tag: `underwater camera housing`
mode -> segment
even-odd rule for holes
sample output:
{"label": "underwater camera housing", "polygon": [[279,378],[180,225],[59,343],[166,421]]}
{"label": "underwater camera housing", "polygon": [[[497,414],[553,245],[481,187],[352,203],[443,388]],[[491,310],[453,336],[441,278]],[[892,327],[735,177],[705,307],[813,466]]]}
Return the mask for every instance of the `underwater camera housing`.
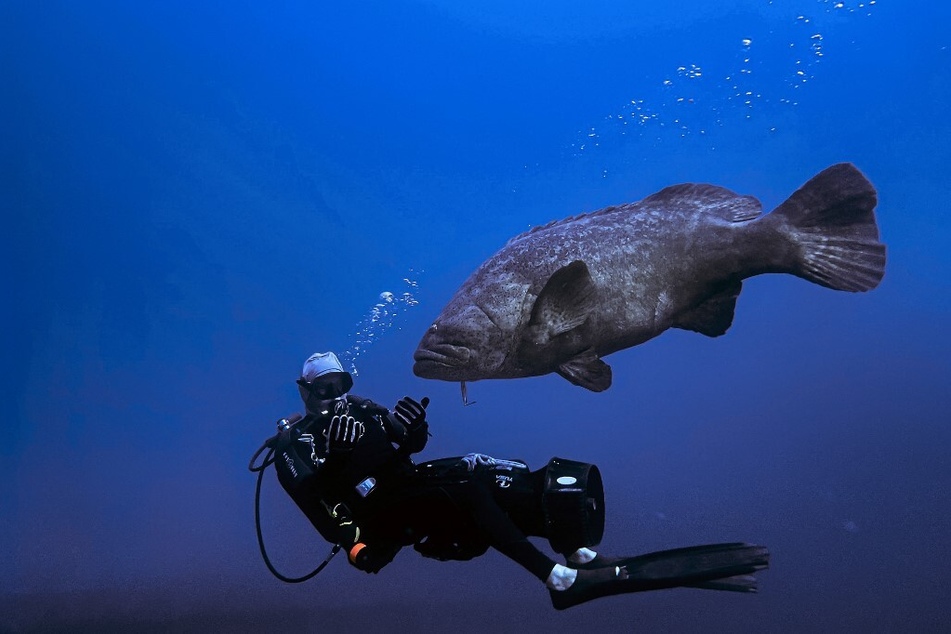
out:
{"label": "underwater camera housing", "polygon": [[595,546],[602,540],[605,523],[604,491],[600,471],[596,465],[555,457],[551,459],[544,471],[545,479],[542,494],[542,507],[545,515],[547,535],[553,549],[559,552],[571,552],[580,546]]}
{"label": "underwater camera housing", "polygon": [[[569,553],[583,546],[595,546],[602,540],[605,522],[603,482],[597,465],[555,457],[543,468],[532,472],[524,461],[495,459],[493,464],[477,466],[474,472],[469,472],[461,457],[451,457],[419,464],[417,473],[444,482],[475,477],[483,481],[491,490],[493,497],[524,534],[546,538],[555,552]],[[442,560],[467,560],[484,553],[489,545],[463,513],[455,518],[445,518],[445,528],[413,547],[424,556]]]}

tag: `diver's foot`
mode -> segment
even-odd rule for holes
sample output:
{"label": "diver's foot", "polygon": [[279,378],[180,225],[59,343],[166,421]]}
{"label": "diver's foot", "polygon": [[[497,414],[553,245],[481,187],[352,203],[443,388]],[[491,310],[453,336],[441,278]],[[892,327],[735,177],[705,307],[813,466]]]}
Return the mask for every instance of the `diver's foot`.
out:
{"label": "diver's foot", "polygon": [[553,606],[559,610],[568,608],[591,599],[601,594],[603,587],[619,582],[628,578],[628,573],[626,568],[622,566],[605,566],[594,569],[577,569],[577,575],[571,586],[564,590],[549,590]]}
{"label": "diver's foot", "polygon": [[565,566],[578,570],[594,570],[608,567],[621,565],[627,558],[606,556],[599,553],[593,559],[587,562],[583,563],[572,561],[569,557]]}

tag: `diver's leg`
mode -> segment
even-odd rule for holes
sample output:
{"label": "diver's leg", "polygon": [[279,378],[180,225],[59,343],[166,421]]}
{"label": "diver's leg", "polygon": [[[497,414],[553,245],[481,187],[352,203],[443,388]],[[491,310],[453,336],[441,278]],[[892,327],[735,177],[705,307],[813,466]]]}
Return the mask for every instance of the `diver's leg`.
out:
{"label": "diver's leg", "polygon": [[475,523],[488,537],[492,547],[516,562],[542,581],[546,581],[557,563],[535,547],[496,502],[488,488],[481,482],[473,479],[442,487],[446,494],[462,508],[466,511]]}
{"label": "diver's leg", "polygon": [[479,480],[470,480],[465,482],[444,486],[443,490],[458,504],[468,512],[477,525],[489,538],[490,545],[523,567],[545,583],[556,594],[570,590],[572,594],[626,578],[626,570],[620,567],[591,570],[578,570],[556,563],[533,545],[497,503],[488,488]]}

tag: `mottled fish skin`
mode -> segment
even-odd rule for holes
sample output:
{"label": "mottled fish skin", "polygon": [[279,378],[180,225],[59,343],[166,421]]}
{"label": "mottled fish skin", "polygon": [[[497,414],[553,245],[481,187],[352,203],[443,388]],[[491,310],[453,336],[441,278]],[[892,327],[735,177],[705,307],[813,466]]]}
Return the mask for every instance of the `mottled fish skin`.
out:
{"label": "mottled fish skin", "polygon": [[874,187],[852,164],[837,164],[820,173],[769,214],[763,215],[760,201],[717,186],[701,184],[674,185],[642,200],[548,223],[514,238],[469,276],[424,335],[415,354],[414,372],[420,377],[455,381],[536,376],[556,371],[574,384],[599,392],[611,385],[611,371],[602,357],[645,342],[673,326],[719,337],[729,328],[743,279],[763,273],[789,273],[836,290],[865,291],[876,287],[884,274],[885,247],[879,242],[874,210],[877,200]]}

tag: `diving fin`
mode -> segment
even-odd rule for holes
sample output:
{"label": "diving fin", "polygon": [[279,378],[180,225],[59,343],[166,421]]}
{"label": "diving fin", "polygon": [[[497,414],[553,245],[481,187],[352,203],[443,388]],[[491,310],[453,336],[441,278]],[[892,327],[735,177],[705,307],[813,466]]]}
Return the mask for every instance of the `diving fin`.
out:
{"label": "diving fin", "polygon": [[751,575],[738,575],[732,577],[717,579],[688,585],[687,587],[724,591],[742,592],[753,593],[757,592],[757,581],[755,577]]}
{"label": "diving fin", "polygon": [[627,576],[600,583],[580,585],[563,591],[549,591],[554,609],[562,610],[597,598],[619,594],[663,589],[677,587],[688,587],[745,592],[756,592],[756,584],[752,573],[768,567],[769,553],[765,547],[742,543],[723,543],[660,551],[617,561],[614,565],[627,571]]}

